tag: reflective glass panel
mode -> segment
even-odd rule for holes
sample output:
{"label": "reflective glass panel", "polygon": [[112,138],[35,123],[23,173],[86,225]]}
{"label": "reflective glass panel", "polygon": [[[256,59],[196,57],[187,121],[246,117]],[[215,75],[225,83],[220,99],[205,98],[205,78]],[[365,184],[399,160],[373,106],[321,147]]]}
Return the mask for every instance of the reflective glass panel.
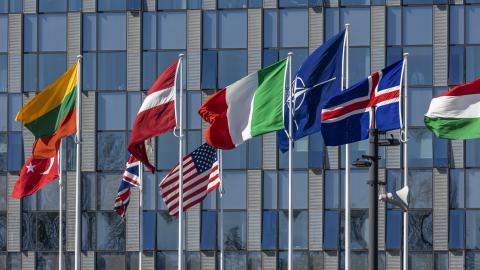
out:
{"label": "reflective glass panel", "polygon": [[39,91],[45,88],[58,79],[62,75],[66,72],[66,54],[62,53],[63,54],[39,54],[38,61]]}
{"label": "reflective glass panel", "polygon": [[156,18],[156,13],[152,12],[144,12],[143,15],[143,23],[142,27],[143,35],[143,49],[156,49],[157,47],[156,33],[157,33],[156,25],[157,23]]}
{"label": "reflective glass panel", "polygon": [[405,45],[411,45],[432,44],[432,6],[416,6],[414,7],[403,7],[403,41]]}
{"label": "reflective glass panel", "polygon": [[[97,170],[120,170],[124,169],[125,164],[127,157],[127,147],[126,136],[125,132],[98,132],[97,135]],[[118,186],[114,188],[115,191],[118,187]],[[111,203],[110,205],[109,211],[111,208]]]}
{"label": "reflective glass panel", "polygon": [[247,8],[247,0],[218,0],[217,4],[218,6],[218,8]]}
{"label": "reflective glass panel", "polygon": [[324,249],[337,249],[338,243],[339,221],[339,215],[338,211],[334,211],[326,210],[324,212],[324,233],[323,238],[324,242],[323,243]]}
{"label": "reflective glass panel", "polygon": [[449,217],[449,248],[452,249],[463,249],[465,244],[464,238],[465,232],[464,233],[465,219],[465,212],[462,210],[450,210]]}
{"label": "reflective glass panel", "polygon": [[353,46],[362,45],[368,46],[370,43],[370,8],[341,8],[341,25],[350,24],[349,35],[349,45]]}
{"label": "reflective glass panel", "polygon": [[39,35],[39,51],[66,51],[66,15],[62,14],[46,14],[44,15],[39,15],[39,29],[38,27]]}
{"label": "reflective glass panel", "polygon": [[464,208],[464,191],[465,185],[464,187],[465,177],[465,171],[462,169],[452,169],[450,170],[450,174],[449,181],[450,179],[449,192],[449,206],[451,209],[458,208]]}
{"label": "reflective glass panel", "polygon": [[464,6],[460,5],[452,5],[450,6],[449,29],[449,36],[450,44],[464,44],[464,28],[465,24],[464,17]]}
{"label": "reflective glass panel", "polygon": [[263,15],[264,13],[263,20],[263,34],[264,32],[263,42],[264,48],[277,47],[277,43],[278,35],[277,37],[278,27],[278,14],[277,10],[267,9],[265,9]]}
{"label": "reflective glass panel", "polygon": [[83,15],[83,37],[82,41],[83,46],[83,50],[87,51],[92,50],[96,50],[97,46],[96,47],[97,35],[97,18],[96,14],[88,13]]}
{"label": "reflective glass panel", "polygon": [[0,52],[7,52],[8,42],[8,17],[6,16],[1,15],[0,18]]}
{"label": "reflective glass panel", "polygon": [[102,53],[98,53],[98,90],[125,90],[126,86],[126,52],[104,52]]}
{"label": "reflective glass panel", "polygon": [[122,254],[121,254],[100,253],[96,254],[96,269],[125,269],[125,256]]}
{"label": "reflective glass panel", "polygon": [[[247,75],[247,50],[229,50],[227,51],[218,51],[218,87],[221,88],[225,87]],[[232,63],[237,63],[234,65],[230,64]]]}
{"label": "reflective glass panel", "polygon": [[218,214],[214,211],[202,211],[201,237],[200,240],[201,249],[204,250],[211,250],[216,249],[216,225],[217,223],[216,218],[216,214]]}
{"label": "reflective glass panel", "polygon": [[[411,211],[409,214],[409,227],[408,225],[409,232],[408,236],[409,240],[409,250],[417,250],[421,251],[432,250],[433,244],[433,215],[431,211]],[[415,267],[411,269],[424,269],[422,268],[415,268]]]}
{"label": "reflective glass panel", "polygon": [[38,6],[39,12],[66,12],[67,10],[67,0],[39,0],[38,2],[39,8]]}
{"label": "reflective glass panel", "polygon": [[219,11],[219,27],[218,31],[219,35],[219,48],[247,48],[247,13],[242,10],[235,10],[233,11]]}
{"label": "reflective glass panel", "polygon": [[178,217],[170,216],[167,211],[162,211],[157,213],[157,249],[168,250],[172,250],[177,248],[178,240],[177,242],[178,230]]}
{"label": "reflective glass panel", "polygon": [[475,25],[479,25],[480,23],[480,6],[476,5],[470,5],[466,6],[466,17],[465,21],[466,29],[466,42],[469,44],[476,44],[480,43],[480,34],[474,27]]}
{"label": "reflective glass panel", "polygon": [[263,201],[263,209],[277,209],[277,172],[275,171],[264,171],[263,176],[263,195],[262,197]]}
{"label": "reflective glass panel", "polygon": [[122,130],[126,129],[126,123],[125,119],[126,113],[126,97],[124,93],[98,93],[98,130]]}
{"label": "reflective glass panel", "polygon": [[8,170],[11,171],[19,171],[21,168],[23,162],[23,156],[22,151],[17,150],[19,149],[23,149],[22,140],[22,136],[21,132],[11,132],[8,136]]}
{"label": "reflective glass panel", "polygon": [[474,192],[480,190],[480,170],[476,169],[467,169],[466,172],[466,207],[469,208],[480,208],[480,196],[478,196],[478,192]]}
{"label": "reflective glass panel", "polygon": [[370,75],[370,48],[349,48],[349,85],[352,85],[357,82],[365,78]]}
{"label": "reflective glass panel", "polygon": [[404,52],[409,52],[409,58],[408,81],[409,85],[432,85],[432,47],[405,47]]}
{"label": "reflective glass panel", "polygon": [[465,58],[464,60],[465,54],[465,49],[463,45],[459,45],[455,46],[450,46],[449,49],[449,64],[448,83],[454,85],[461,84],[464,82],[464,78],[465,74],[464,75]]}
{"label": "reflective glass panel", "polygon": [[401,211],[395,210],[387,210],[386,217],[386,249],[400,249],[402,241],[402,234],[403,214]]}
{"label": "reflective glass panel", "polygon": [[[125,248],[125,223],[121,221],[121,217],[112,211],[113,212],[97,212],[97,250],[106,250],[123,251]],[[118,177],[116,181],[118,185]],[[111,203],[110,208],[111,210]]]}
{"label": "reflective glass panel", "polygon": [[409,253],[408,256],[409,256],[408,261],[409,265],[409,269],[433,269],[433,254],[431,253]]}
{"label": "reflective glass panel", "polygon": [[166,9],[186,9],[187,5],[186,0],[161,0],[157,1],[157,9],[161,10]]}
{"label": "reflective glass panel", "polygon": [[399,7],[388,7],[387,10],[387,45],[401,45],[401,8]]}
{"label": "reflective glass panel", "polygon": [[98,3],[98,10],[101,11],[118,11],[125,10],[126,8],[126,2],[127,0],[99,0]]}
{"label": "reflective glass panel", "polygon": [[225,171],[223,174],[224,179],[223,180],[224,191],[225,191],[223,199],[224,207],[226,209],[246,209],[246,176],[245,172],[239,172]]}
{"label": "reflective glass panel", "polygon": [[159,12],[158,15],[158,47],[161,49],[186,49],[186,13],[182,12]]}
{"label": "reflective glass panel", "polygon": [[126,17],[125,13],[98,13],[98,39],[99,37],[98,44],[99,50],[126,50]]}
{"label": "reflective glass panel", "polygon": [[480,59],[480,46],[467,46],[466,51],[466,81],[469,82],[476,80],[479,75],[480,77],[480,66],[476,63],[479,63]]}
{"label": "reflective glass panel", "polygon": [[409,208],[432,208],[432,170],[409,170],[408,174],[409,180],[408,184],[409,188]]}
{"label": "reflective glass panel", "polygon": [[308,10],[304,9],[279,9],[279,47],[308,47]]}
{"label": "reflective glass panel", "polygon": [[[308,173],[305,171],[294,171],[292,177],[292,205],[293,209],[308,209]],[[288,172],[284,171],[279,171],[279,180],[278,184],[279,188],[278,197],[278,208],[283,209],[288,209]]]}
{"label": "reflective glass panel", "polygon": [[[241,250],[246,248],[246,211],[229,211],[224,213],[224,237],[223,235],[224,242],[224,246],[226,250]],[[217,240],[220,241],[220,237],[218,235]]]}
{"label": "reflective glass panel", "polygon": [[351,208],[368,208],[368,187],[367,183],[368,179],[368,170],[362,170],[354,169],[350,171],[350,189],[355,192],[350,192],[350,204]]}
{"label": "reflective glass panel", "polygon": [[469,249],[479,249],[480,247],[480,211],[476,210],[467,210],[466,213],[466,235],[465,233],[466,241],[466,248]]}
{"label": "reflective glass panel", "polygon": [[432,133],[428,129],[424,128],[418,128],[416,129],[409,129],[410,146],[408,153],[409,164],[413,164],[416,167],[431,167],[433,164],[432,160],[433,156],[432,149]]}
{"label": "reflective glass panel", "polygon": [[7,54],[0,54],[0,92],[5,92],[7,91],[8,83],[8,58]]}
{"label": "reflective glass panel", "polygon": [[204,49],[215,48],[217,47],[217,13],[214,11],[205,11],[203,12],[202,39],[203,42],[202,45]]}
{"label": "reflective glass panel", "polygon": [[276,249],[277,245],[277,236],[278,230],[277,226],[278,222],[278,213],[277,211],[273,211],[269,210],[271,211],[263,211],[262,230],[262,249],[271,250]]}

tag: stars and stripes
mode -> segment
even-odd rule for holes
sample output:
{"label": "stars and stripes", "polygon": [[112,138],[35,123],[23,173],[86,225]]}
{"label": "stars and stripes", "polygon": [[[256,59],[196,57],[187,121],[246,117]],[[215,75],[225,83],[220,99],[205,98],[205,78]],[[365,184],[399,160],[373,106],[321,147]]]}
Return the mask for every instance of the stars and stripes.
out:
{"label": "stars and stripes", "polygon": [[[220,185],[219,170],[219,166],[216,149],[207,144],[204,144],[182,159],[183,168],[183,211],[187,210],[204,199],[208,193],[214,190]],[[179,164],[177,163],[175,167],[164,178],[159,185],[160,190],[160,194],[168,208],[170,215],[178,215],[178,206]]]}
{"label": "stars and stripes", "polygon": [[139,174],[141,167],[141,162],[132,155],[131,154],[126,166],[126,168],[118,190],[118,193],[115,202],[114,209],[116,213],[124,219],[125,219],[126,210],[129,204],[130,196],[131,192],[131,188],[135,186],[140,187],[141,183],[140,174]]}

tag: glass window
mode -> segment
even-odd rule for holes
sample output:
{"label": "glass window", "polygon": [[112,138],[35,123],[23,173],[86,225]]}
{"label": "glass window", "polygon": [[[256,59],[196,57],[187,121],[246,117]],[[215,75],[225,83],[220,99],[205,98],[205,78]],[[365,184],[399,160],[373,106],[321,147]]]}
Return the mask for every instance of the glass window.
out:
{"label": "glass window", "polygon": [[24,36],[23,44],[23,48],[24,52],[33,52],[37,51],[37,16],[35,15],[25,15],[24,18],[24,27],[23,38]]}
{"label": "glass window", "polygon": [[160,0],[158,1],[157,2],[157,8],[158,10],[169,9],[186,9],[187,4],[186,1],[187,0]]}
{"label": "glass window", "polygon": [[[97,134],[97,170],[120,170],[124,169],[127,153],[127,147],[126,136],[125,132],[101,132]],[[113,189],[113,190],[117,190],[118,186]],[[111,209],[111,201],[109,210]]]}
{"label": "glass window", "polygon": [[8,13],[8,0],[0,0],[0,13]]}
{"label": "glass window", "polygon": [[114,254],[108,253],[99,253],[97,254],[96,255],[96,268],[99,269],[125,269],[125,256],[122,254],[118,254],[112,253]]}
{"label": "glass window", "polygon": [[323,239],[324,241],[323,246],[325,250],[337,249],[338,243],[339,221],[339,215],[338,211],[334,211],[326,210],[324,212],[324,228]]}
{"label": "glass window", "polygon": [[83,15],[83,36],[82,34],[83,40],[83,50],[87,51],[92,50],[96,50],[97,32],[97,18],[96,14],[95,14],[88,13]]}
{"label": "glass window", "polygon": [[223,161],[222,159],[224,169],[245,169],[246,167],[246,160],[247,144],[245,143],[240,145],[234,149],[227,151],[223,151]]}
{"label": "glass window", "polygon": [[126,50],[126,15],[123,13],[98,13],[98,35],[99,39],[98,44],[100,50]]}
{"label": "glass window", "polygon": [[403,214],[401,211],[395,210],[387,210],[386,217],[386,248],[390,250],[391,249],[400,249],[402,241],[402,234]]}
{"label": "glass window", "polygon": [[[293,154],[293,160],[292,164],[293,168],[307,168],[308,166],[308,137],[305,137],[300,139],[294,143]],[[279,162],[279,167],[283,169],[289,168],[288,167],[288,152],[282,153],[279,148],[278,150]],[[280,131],[278,132],[282,132],[284,131]],[[293,62],[292,65],[293,67]]]}
{"label": "glass window", "polygon": [[245,172],[229,172],[225,171],[223,175],[224,177],[223,181],[224,191],[225,191],[223,201],[225,209],[246,209],[246,176]]}
{"label": "glass window", "polygon": [[409,53],[409,60],[408,81],[409,85],[432,85],[432,47],[405,47],[404,50]]}
{"label": "glass window", "polygon": [[38,1],[39,7],[38,6],[39,12],[66,12],[67,10],[67,1],[65,0],[40,0]]}
{"label": "glass window", "polygon": [[[123,251],[125,248],[125,223],[121,222],[121,217],[114,212],[98,212],[97,215],[97,250],[108,250]],[[109,210],[112,209],[110,200],[110,206]],[[115,182],[118,184],[118,177]]]}
{"label": "glass window", "polygon": [[39,51],[66,51],[66,15],[62,14],[46,14],[44,15],[39,15]]}
{"label": "glass window", "polygon": [[[246,211],[225,211],[224,214],[224,237],[223,235],[224,242],[224,246],[226,250],[241,250],[246,248]],[[218,241],[220,241],[220,236],[217,237]],[[220,234],[220,231],[217,232]]]}
{"label": "glass window", "polygon": [[22,165],[23,155],[22,151],[19,151],[19,149],[23,149],[22,139],[22,135],[21,132],[12,132],[8,134],[8,170],[11,171],[18,171],[20,170]]}
{"label": "glass window", "polygon": [[421,7],[420,5],[415,7],[403,7],[404,14],[403,12],[403,40],[405,45],[411,45],[432,44],[432,7],[430,6]]}
{"label": "glass window", "polygon": [[242,10],[236,10],[234,11],[219,11],[219,48],[247,48],[247,13]]}
{"label": "glass window", "polygon": [[449,188],[449,205],[451,209],[460,208],[464,208],[464,193],[465,171],[462,169],[452,169],[450,170],[450,174],[449,181],[450,179]]}
{"label": "glass window", "polygon": [[480,33],[477,32],[475,28],[471,28],[475,25],[479,25],[480,23],[480,6],[476,5],[470,5],[466,6],[466,19],[465,23],[466,27],[466,42],[470,44],[476,44],[480,43]]}
{"label": "glass window", "polygon": [[321,133],[317,133],[309,136],[308,147],[309,147],[308,154],[309,155],[308,160],[309,164],[308,168],[323,168],[324,155],[324,151],[325,147]]}
{"label": "glass window", "polygon": [[479,167],[480,165],[480,140],[478,139],[473,139],[471,140],[466,140],[465,143],[465,150],[466,158],[465,162],[467,167]]}
{"label": "glass window", "polygon": [[349,85],[352,85],[357,82],[364,79],[370,75],[370,48],[349,48]]}
{"label": "glass window", "polygon": [[353,46],[360,45],[370,45],[370,8],[341,8],[341,25],[344,25],[350,22],[349,41],[349,45]]}
{"label": "glass window", "polygon": [[129,92],[128,95],[128,103],[127,107],[128,113],[127,117],[128,119],[128,129],[131,130],[132,128],[138,112],[141,106],[142,102],[142,96],[140,92]]}
{"label": "glass window", "polygon": [[41,90],[45,88],[58,79],[62,75],[66,72],[66,54],[62,53],[63,54],[39,54],[38,61],[38,68],[39,84],[38,89]]}
{"label": "glass window", "polygon": [[158,15],[158,33],[159,31],[158,40],[158,45],[160,49],[186,49],[186,13],[182,12],[159,12]]}
{"label": "glass window", "polygon": [[9,0],[10,6],[9,8],[11,13],[21,13],[23,9],[23,1],[13,0]]}
{"label": "glass window", "polygon": [[37,202],[38,210],[59,210],[58,203],[59,205],[59,186],[57,181],[52,181],[37,192]]}
{"label": "glass window", "polygon": [[409,265],[409,269],[433,269],[433,254],[431,253],[409,253],[409,260],[408,258]]}
{"label": "glass window", "polygon": [[401,45],[401,8],[399,7],[388,7],[387,10],[387,45]]}
{"label": "glass window", "polygon": [[448,167],[449,161],[449,146],[448,148],[449,141],[445,139],[439,139],[438,137],[434,136],[433,135],[433,139],[434,155],[433,153],[434,159],[434,167]]}
{"label": "glass window", "polygon": [[467,169],[466,172],[466,207],[469,208],[480,208],[480,197],[477,192],[474,191],[479,190],[480,190],[480,170],[474,169]]}
{"label": "glass window", "polygon": [[410,146],[408,152],[409,164],[414,164],[410,166],[421,167],[432,167],[433,163],[432,142],[432,133],[428,129],[424,128],[417,129],[409,129]]}
{"label": "glass window", "polygon": [[116,190],[118,187],[118,176],[115,174],[99,174],[98,179],[98,185],[97,196],[98,200],[97,202],[99,210],[112,210],[112,201],[116,201],[115,200],[117,194],[115,192],[111,192],[111,190]]}
{"label": "glass window", "polygon": [[464,243],[464,239],[465,231],[464,233],[465,219],[465,212],[462,210],[450,210],[450,212],[449,217],[450,215],[449,224],[449,248],[452,249],[463,249],[465,244]]}
{"label": "glass window", "polygon": [[0,92],[5,92],[7,91],[8,83],[8,56],[5,54],[0,54]]}
{"label": "glass window", "polygon": [[70,12],[74,12],[81,11],[81,5],[82,7],[81,0],[68,0],[69,10]]}
{"label": "glass window", "polygon": [[429,105],[432,98],[432,93],[431,88],[408,88],[409,94],[409,109],[408,114],[409,112],[408,118],[410,126],[424,126],[424,115],[427,111]]}
{"label": "glass window", "polygon": [[202,35],[203,41],[202,46],[204,49],[215,48],[217,47],[217,13],[214,11],[204,11],[203,14],[203,22],[202,29],[203,27]]}
{"label": "glass window", "polygon": [[[295,49],[289,48],[291,49],[280,49],[279,52],[279,59],[282,59],[287,58],[289,52],[293,53],[292,67],[292,71],[297,72],[306,59],[309,55],[308,49],[298,48],[293,48]],[[304,138],[299,140],[295,142],[295,147],[302,142],[303,139],[305,143],[303,147],[307,147],[307,138]],[[307,160],[305,159],[305,160],[304,164],[306,164]],[[306,148],[304,148],[305,153],[306,154]],[[305,167],[307,166],[305,165],[301,166],[301,167]],[[305,158],[306,158],[307,157],[305,154]]]}
{"label": "glass window", "polygon": [[204,52],[203,50],[202,63],[202,71],[201,88],[204,89],[215,89],[216,87],[217,73],[217,51],[209,51],[205,50]]}
{"label": "glass window", "polygon": [[224,259],[225,268],[228,269],[246,269],[247,261],[247,257],[245,253],[243,252],[225,252]]}
{"label": "glass window", "polygon": [[278,26],[278,14],[277,10],[269,9],[265,9],[264,11],[263,22],[263,31],[264,35],[263,40],[264,48],[277,47],[277,42],[278,36],[277,38]]}
{"label": "glass window", "polygon": [[272,250],[276,249],[277,245],[277,235],[278,231],[277,227],[278,221],[278,212],[269,210],[270,211],[264,211],[263,213],[262,226],[262,249],[271,250]]}
{"label": "glass window", "polygon": [[251,139],[247,142],[248,158],[248,168],[251,169],[261,169],[262,165],[263,154],[262,153],[263,149],[262,144],[263,146],[263,141],[261,136],[258,136]]}
{"label": "glass window", "polygon": [[[411,211],[409,214],[409,249],[421,251],[432,250],[433,236],[433,215],[431,211]],[[424,269],[414,267],[413,269]]]}
{"label": "glass window", "polygon": [[[294,171],[292,175],[292,205],[293,209],[308,209],[308,173],[305,171]],[[278,184],[279,188],[278,204],[278,208],[283,209],[288,209],[288,172],[284,171],[279,171],[279,180]]]}
{"label": "glass window", "polygon": [[218,0],[217,4],[219,9],[230,8],[247,8],[247,0]]}
{"label": "glass window", "polygon": [[448,79],[448,83],[452,85],[456,85],[464,83],[465,73],[464,75],[465,58],[464,60],[465,55],[465,51],[464,46],[458,45],[456,46],[450,46],[449,49],[449,66]]}
{"label": "glass window", "polygon": [[465,270],[474,270],[479,267],[478,266],[480,263],[480,252],[467,251],[466,253],[465,251]]}
{"label": "glass window", "polygon": [[15,121],[15,117],[17,113],[22,107],[22,96],[19,94],[10,94],[9,97],[9,130],[12,131],[22,131],[22,126],[19,122]]}
{"label": "glass window", "polygon": [[126,105],[126,101],[125,94],[121,93],[98,93],[98,130],[124,130],[126,127],[125,115],[126,115],[125,109]]}
{"label": "glass window", "polygon": [[152,12],[144,12],[143,15],[143,22],[142,26],[143,36],[143,49],[156,49],[157,47],[156,40],[157,42],[156,32],[157,34],[156,23],[157,25],[156,18],[156,13]]}
{"label": "glass window", "polygon": [[[202,211],[201,237],[201,249],[204,250],[209,250],[216,249],[216,223],[217,225],[216,216],[217,215],[216,211]],[[211,193],[214,194],[216,193]]]}
{"label": "glass window", "polygon": [[352,210],[351,213],[351,221],[350,219],[351,227],[351,249],[364,249],[368,248],[367,246],[368,232],[368,210]]}
{"label": "glass window", "polygon": [[158,137],[157,138],[157,144],[156,142],[157,150],[157,156],[156,160],[157,164],[157,169],[161,169],[168,170],[172,169],[178,161],[178,139],[173,135],[174,134],[170,132]]}
{"label": "glass window", "polygon": [[308,10],[304,9],[280,9],[279,12],[279,31],[280,29],[279,38],[279,47],[308,47]]}
{"label": "glass window", "polygon": [[[339,15],[339,9],[337,8],[326,8],[325,11],[325,39],[328,39],[332,37],[337,33],[338,33],[340,28]],[[342,28],[343,30],[343,25]]]}
{"label": "glass window", "polygon": [[0,16],[0,52],[7,52],[8,44],[8,18],[9,17],[1,15],[3,16]]}
{"label": "glass window", "polygon": [[325,173],[325,178],[324,182],[325,194],[324,201],[325,199],[325,208],[327,209],[338,208],[339,206],[339,197],[338,199],[339,191],[339,172],[336,170],[326,170]]}
{"label": "glass window", "polygon": [[98,90],[126,90],[126,52],[104,52],[102,53],[98,53]]}
{"label": "glass window", "polygon": [[8,131],[8,95],[6,94],[1,94],[0,97],[0,132],[3,131]]}
{"label": "glass window", "polygon": [[93,173],[82,173],[81,178],[81,187],[83,191],[81,194],[82,194],[82,210],[95,210],[96,208],[96,183],[97,183],[95,174]]}
{"label": "glass window", "polygon": [[367,183],[368,179],[368,170],[352,169],[350,173],[350,186],[351,190],[356,192],[351,192],[350,197],[350,204],[351,208],[368,208],[368,187]]}
{"label": "glass window", "polygon": [[434,257],[434,269],[439,270],[448,270],[449,266],[448,260],[449,262],[448,254],[449,256],[448,252],[435,252]]}
{"label": "glass window", "polygon": [[[304,249],[308,248],[308,210],[295,210],[293,213],[293,249]],[[288,211],[284,211],[279,211],[279,233],[278,238],[279,244],[279,249],[288,249]]]}
{"label": "glass window", "polygon": [[480,247],[480,211],[476,210],[467,210],[466,213],[466,248],[469,249],[479,249]]}
{"label": "glass window", "polygon": [[403,59],[402,48],[400,47],[387,47],[386,58],[387,65],[390,65],[398,61]]}
{"label": "glass window", "polygon": [[307,7],[308,5],[308,0],[279,0],[279,7]]}
{"label": "glass window", "polygon": [[165,211],[160,211],[157,216],[157,249],[170,250],[176,249],[178,243],[177,239],[178,233],[178,218],[171,216]]}
{"label": "glass window", "polygon": [[450,7],[449,30],[449,36],[450,44],[464,44],[464,23],[465,25],[464,16],[464,6],[460,5],[452,5]]}
{"label": "glass window", "polygon": [[480,67],[478,64],[480,60],[480,46],[467,46],[466,51],[466,81],[468,82],[476,80],[477,77],[480,76]]}
{"label": "glass window", "polygon": [[82,86],[84,91],[95,91],[97,87],[97,64],[96,53],[84,53],[83,55],[82,70],[83,84]]}
{"label": "glass window", "polygon": [[94,212],[82,212],[82,250],[94,250],[96,246],[96,216]]}
{"label": "glass window", "polygon": [[7,168],[7,158],[8,154],[7,149],[7,142],[8,140],[7,133],[3,132],[4,133],[0,133],[0,169],[1,171],[5,171]]}
{"label": "glass window", "polygon": [[[218,87],[221,88],[225,87],[247,75],[247,51],[243,50],[230,50],[226,51],[218,51]],[[237,63],[234,65],[230,64],[232,63]]]}
{"label": "glass window", "polygon": [[408,174],[409,179],[410,197],[409,208],[432,208],[432,172],[429,170],[420,171],[422,170],[409,170]]}
{"label": "glass window", "polygon": [[126,0],[99,0],[98,3],[98,10],[101,11],[118,11],[125,10],[126,8]]}
{"label": "glass window", "polygon": [[278,187],[277,172],[275,171],[264,171],[263,176],[263,197],[262,195],[263,203],[263,209],[277,209],[277,193]]}

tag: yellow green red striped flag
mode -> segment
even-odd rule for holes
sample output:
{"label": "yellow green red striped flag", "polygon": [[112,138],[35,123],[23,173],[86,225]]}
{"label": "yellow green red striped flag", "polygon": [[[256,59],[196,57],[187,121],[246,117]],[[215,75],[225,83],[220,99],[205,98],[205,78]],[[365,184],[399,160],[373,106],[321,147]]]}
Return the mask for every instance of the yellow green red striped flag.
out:
{"label": "yellow green red striped flag", "polygon": [[32,132],[36,139],[52,136],[56,134],[59,129],[63,128],[66,124],[75,126],[76,118],[71,115],[75,109],[76,103],[77,73],[78,65],[76,62],[70,69],[54,82],[38,94],[23,107],[18,113],[15,120],[21,123]]}

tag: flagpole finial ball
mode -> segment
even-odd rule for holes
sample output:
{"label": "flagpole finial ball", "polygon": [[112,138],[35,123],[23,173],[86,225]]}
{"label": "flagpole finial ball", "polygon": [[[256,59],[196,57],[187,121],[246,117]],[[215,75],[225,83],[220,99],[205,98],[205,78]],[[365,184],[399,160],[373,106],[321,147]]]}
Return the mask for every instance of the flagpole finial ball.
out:
{"label": "flagpole finial ball", "polygon": [[403,55],[404,57],[408,57],[409,53],[404,53]]}
{"label": "flagpole finial ball", "polygon": [[185,54],[181,53],[180,52],[179,57],[183,57],[184,55]]}
{"label": "flagpole finial ball", "polygon": [[288,52],[288,56],[292,56],[293,54],[293,52]]}
{"label": "flagpole finial ball", "polygon": [[345,26],[347,28],[349,28],[350,24],[351,23],[346,23]]}
{"label": "flagpole finial ball", "polygon": [[83,57],[83,55],[77,55],[77,59],[82,59]]}

